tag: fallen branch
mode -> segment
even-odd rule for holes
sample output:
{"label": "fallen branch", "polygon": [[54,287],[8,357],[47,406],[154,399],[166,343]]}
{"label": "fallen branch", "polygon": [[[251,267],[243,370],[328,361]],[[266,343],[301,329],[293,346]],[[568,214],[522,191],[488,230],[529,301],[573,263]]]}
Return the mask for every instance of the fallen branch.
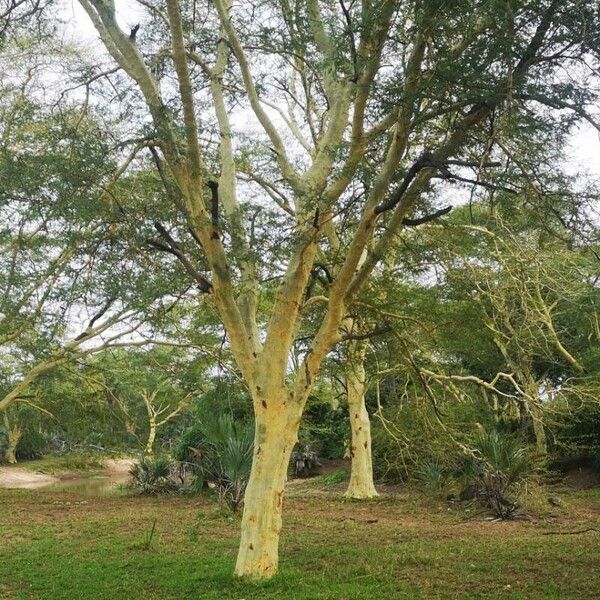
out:
{"label": "fallen branch", "polygon": [[571,531],[556,531],[544,532],[543,535],[576,535],[586,533],[592,531],[600,533],[600,529],[593,527],[589,527],[581,530]]}

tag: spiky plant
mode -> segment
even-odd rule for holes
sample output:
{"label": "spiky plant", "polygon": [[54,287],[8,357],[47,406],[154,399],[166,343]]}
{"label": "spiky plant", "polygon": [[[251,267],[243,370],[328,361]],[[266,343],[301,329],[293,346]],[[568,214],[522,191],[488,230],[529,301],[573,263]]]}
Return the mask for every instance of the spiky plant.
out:
{"label": "spiky plant", "polygon": [[188,447],[187,460],[194,464],[195,480],[195,487],[200,487],[205,483],[214,488],[220,499],[226,503],[233,511],[237,511],[243,502],[244,495],[252,464],[254,430],[252,424],[236,422],[229,413],[222,413],[215,418],[203,420],[199,425],[194,446]]}
{"label": "spiky plant", "polygon": [[177,487],[171,476],[173,466],[173,462],[168,457],[164,456],[151,457],[143,456],[135,463],[131,467],[129,471],[131,476],[130,487],[142,494],[153,494],[169,493],[175,491]]}
{"label": "spiky plant", "polygon": [[473,474],[479,484],[480,489],[479,496],[494,512],[498,517],[505,519],[513,517],[517,508],[511,497],[518,483],[533,472],[533,463],[531,455],[521,444],[518,439],[493,431],[479,434],[473,439],[473,447],[475,451],[475,467]]}
{"label": "spiky plant", "polygon": [[438,492],[443,488],[447,480],[448,473],[438,458],[434,457],[430,457],[423,461],[416,469],[416,475],[419,480],[429,491]]}

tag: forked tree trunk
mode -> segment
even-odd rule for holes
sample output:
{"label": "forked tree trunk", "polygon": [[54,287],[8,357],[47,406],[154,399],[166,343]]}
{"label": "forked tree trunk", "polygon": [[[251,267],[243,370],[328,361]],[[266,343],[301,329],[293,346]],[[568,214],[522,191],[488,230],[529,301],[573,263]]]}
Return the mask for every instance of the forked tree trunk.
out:
{"label": "forked tree trunk", "polygon": [[346,372],[346,380],[349,414],[352,438],[350,451],[351,459],[351,477],[345,496],[350,498],[361,499],[366,499],[378,496],[374,483],[373,474],[370,423],[369,416],[365,405],[366,375],[364,365],[365,347],[354,347]]}
{"label": "forked tree trunk", "polygon": [[253,462],[250,477],[245,493],[240,545],[235,570],[235,576],[253,579],[266,579],[277,573],[279,540],[282,523],[283,498],[291,452],[297,440],[299,417],[289,403],[278,408],[261,408],[268,405],[266,400],[257,411]]}

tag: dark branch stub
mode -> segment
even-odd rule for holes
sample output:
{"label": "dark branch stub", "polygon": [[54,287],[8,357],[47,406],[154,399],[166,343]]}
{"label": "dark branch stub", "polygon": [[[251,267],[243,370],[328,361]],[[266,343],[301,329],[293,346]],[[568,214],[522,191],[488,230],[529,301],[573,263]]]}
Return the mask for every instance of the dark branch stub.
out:
{"label": "dark branch stub", "polygon": [[73,341],[79,341],[85,338],[93,327],[96,322],[105,315],[115,301],[115,298],[109,298],[101,308],[93,315],[88,324],[85,330],[78,335]]}
{"label": "dark branch stub", "polygon": [[432,221],[448,213],[452,210],[453,206],[450,205],[448,206],[428,215],[421,217],[412,219],[404,218],[402,222],[404,226],[418,226],[425,223]]}
{"label": "dark branch stub", "polygon": [[219,204],[218,185],[217,181],[209,180],[207,184],[211,192],[211,216],[212,224],[215,228],[219,228]]}
{"label": "dark branch stub", "polygon": [[135,42],[138,30],[139,30],[140,26],[139,22],[138,24],[131,28],[129,38],[130,40]]}
{"label": "dark branch stub", "polygon": [[438,159],[431,152],[424,152],[421,156],[409,169],[400,185],[387,201],[384,202],[375,208],[375,214],[380,214],[396,207],[399,203],[410,185],[416,176],[422,169],[429,168],[434,168],[439,170],[446,178],[451,178],[452,175],[443,161]]}

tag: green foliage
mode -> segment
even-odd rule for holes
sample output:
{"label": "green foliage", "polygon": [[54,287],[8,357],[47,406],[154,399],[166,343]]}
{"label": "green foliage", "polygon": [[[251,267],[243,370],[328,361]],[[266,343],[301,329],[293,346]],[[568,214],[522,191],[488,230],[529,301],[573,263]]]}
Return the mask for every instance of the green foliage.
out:
{"label": "green foliage", "polygon": [[177,486],[171,475],[172,469],[174,465],[172,460],[165,456],[148,457],[144,456],[134,463],[130,469],[131,480],[129,486],[138,493],[146,495],[155,495],[176,492]]}
{"label": "green foliage", "polygon": [[513,517],[518,506],[513,499],[519,484],[534,472],[534,464],[531,452],[523,446],[521,441],[513,437],[493,431],[488,433],[480,433],[473,439],[473,448],[475,452],[473,456],[473,466],[458,474],[468,481],[477,488],[478,498],[499,517],[504,519]]}
{"label": "green foliage", "polygon": [[17,458],[20,460],[30,460],[40,458],[52,449],[52,436],[47,430],[33,427],[25,427],[17,448]]}
{"label": "green foliage", "polygon": [[236,421],[230,413],[213,411],[200,416],[198,422],[184,433],[175,452],[176,458],[191,465],[194,479],[193,487],[200,490],[205,484],[214,488],[220,500],[226,503],[232,511],[237,511],[242,503],[252,464],[254,429],[252,421]]}
{"label": "green foliage", "polygon": [[332,406],[331,399],[326,395],[317,394],[312,396],[304,413],[299,434],[299,445],[308,445],[316,451],[320,458],[337,459],[343,458],[350,431],[348,412],[343,406],[337,407]]}
{"label": "green foliage", "polygon": [[331,486],[339,484],[348,479],[348,473],[345,471],[339,470],[341,471],[336,471],[322,476],[322,482],[327,486]]}
{"label": "green foliage", "polygon": [[442,490],[448,479],[448,474],[438,457],[427,457],[419,466],[418,464],[415,473],[416,477],[424,486],[427,490],[437,494]]}
{"label": "green foliage", "polygon": [[593,401],[588,403],[570,402],[568,409],[559,412],[554,425],[554,453],[559,462],[567,462],[571,458],[581,462],[586,462],[600,472],[600,402]]}

